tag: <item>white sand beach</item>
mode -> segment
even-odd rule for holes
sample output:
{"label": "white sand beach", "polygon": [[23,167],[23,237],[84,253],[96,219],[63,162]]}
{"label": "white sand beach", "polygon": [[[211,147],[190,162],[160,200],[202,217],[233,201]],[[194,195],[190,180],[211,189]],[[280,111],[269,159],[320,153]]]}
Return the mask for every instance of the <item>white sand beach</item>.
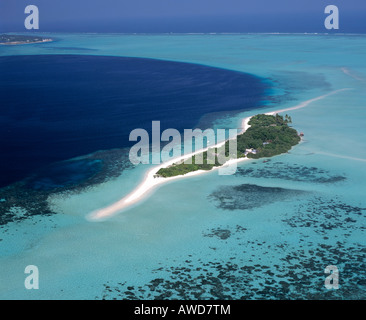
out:
{"label": "white sand beach", "polygon": [[[174,163],[182,161],[200,153],[207,151],[210,148],[205,148],[173,159],[155,167],[148,171],[144,179],[138,187],[129,194],[117,202],[107,207],[95,211],[87,215],[87,219],[91,221],[96,221],[108,218],[118,213],[136,203],[149,195],[157,187],[170,181],[181,179],[193,176],[196,176],[235,164],[240,162],[249,160],[248,157],[229,160],[222,167],[215,167],[209,171],[204,170],[200,170],[188,173],[184,175],[176,176],[167,178],[159,177],[154,177],[160,169],[168,167]],[[348,88],[344,88],[329,93],[303,102],[296,106],[266,113],[268,115],[273,115],[303,108],[314,102],[324,99],[330,96],[346,90],[351,90]],[[253,116],[247,117],[242,120],[242,130],[237,134],[239,135],[245,132],[250,127],[249,122]],[[211,148],[217,148],[221,146],[225,143],[225,141],[210,147]]]}
{"label": "white sand beach", "polygon": [[42,39],[44,40],[36,41],[22,41],[6,42],[1,42],[0,45],[11,46],[19,45],[30,44],[35,44],[42,43],[51,42],[54,40],[50,39]]}

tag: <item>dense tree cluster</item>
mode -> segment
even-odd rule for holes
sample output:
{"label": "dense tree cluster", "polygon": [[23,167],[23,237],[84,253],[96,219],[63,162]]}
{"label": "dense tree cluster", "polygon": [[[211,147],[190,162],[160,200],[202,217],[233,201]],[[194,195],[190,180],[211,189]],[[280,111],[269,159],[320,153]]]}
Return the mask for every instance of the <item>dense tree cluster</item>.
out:
{"label": "dense tree cluster", "polygon": [[[296,130],[287,125],[293,121],[288,115],[284,117],[277,114],[275,116],[269,115],[261,114],[252,117],[249,123],[250,126],[244,133],[237,136],[237,157],[241,158],[246,157],[256,159],[273,156],[288,152],[293,146],[299,143],[300,138]],[[200,170],[211,170],[213,167],[223,165],[219,163],[217,154],[223,152],[223,148],[217,150],[213,148],[203,153],[203,163],[197,161],[197,156],[191,157],[192,163],[188,164],[183,162],[174,164],[166,168],[160,169],[157,174],[163,177],[170,177],[179,175],[183,175],[190,172]],[[229,142],[227,141],[225,145],[225,156],[231,158],[235,156],[229,154]],[[214,153],[215,161],[211,162],[207,161],[208,157],[208,153]]]}

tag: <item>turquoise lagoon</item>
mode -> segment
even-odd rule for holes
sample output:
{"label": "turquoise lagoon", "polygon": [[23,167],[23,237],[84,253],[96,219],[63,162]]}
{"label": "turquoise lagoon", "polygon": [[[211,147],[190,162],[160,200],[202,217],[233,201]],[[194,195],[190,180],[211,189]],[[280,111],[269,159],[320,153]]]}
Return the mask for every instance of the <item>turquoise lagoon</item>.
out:
{"label": "turquoise lagoon", "polygon": [[[340,89],[348,89],[309,104],[306,108],[290,111],[294,127],[305,134],[304,141],[292,149],[290,153],[275,157],[266,162],[262,160],[243,162],[233,176],[219,176],[217,171],[165,184],[135,206],[103,221],[92,222],[87,219],[88,213],[117,201],[137,186],[150,166],[142,165],[122,172],[120,176],[84,189],[51,195],[46,201],[57,214],[37,215],[21,221],[8,223],[0,229],[1,299],[366,299],[365,243],[366,117],[366,65],[364,57],[366,50],[366,35],[298,35],[244,34],[182,35],[46,34],[55,38],[55,42],[38,45],[0,47],[0,55],[67,54],[87,54],[150,58],[200,64],[250,73],[273,82],[272,93],[262,108],[233,115],[208,114],[197,120],[197,125],[213,120],[215,127],[237,128],[242,118],[257,113],[287,108]],[[336,265],[340,271],[339,290],[326,290],[324,269],[329,265]],[[24,269],[27,265],[36,265],[39,269],[39,290],[26,290]],[[15,206],[11,212],[21,216],[24,209]]]}

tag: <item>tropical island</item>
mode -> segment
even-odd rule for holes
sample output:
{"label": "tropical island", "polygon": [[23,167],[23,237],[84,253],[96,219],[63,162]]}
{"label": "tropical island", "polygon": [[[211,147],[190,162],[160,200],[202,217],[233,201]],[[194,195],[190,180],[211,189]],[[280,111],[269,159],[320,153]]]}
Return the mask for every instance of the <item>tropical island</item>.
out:
{"label": "tropical island", "polygon": [[[242,157],[233,157],[232,162],[245,161],[254,158],[268,157],[287,152],[295,145],[301,141],[302,133],[298,134],[296,130],[287,125],[293,121],[290,116],[281,117],[277,114],[304,108],[315,102],[349,89],[343,88],[302,102],[295,106],[254,116],[245,117],[242,121],[242,131],[235,137],[240,147]],[[187,171],[187,175],[182,172],[174,175],[174,172],[170,171],[171,177],[167,176],[169,171],[161,170],[164,169],[177,170],[176,168],[183,159],[191,158],[197,154],[203,153],[207,150],[205,149],[172,160],[155,167],[148,171],[143,181],[130,193],[116,202],[110,205],[92,212],[88,214],[87,218],[93,221],[107,218],[135,204],[142,199],[150,195],[152,190],[167,182],[187,177],[196,176],[208,172],[210,167],[213,170],[220,167],[210,164],[206,164],[208,169],[202,170],[201,169],[189,167],[195,171]],[[258,148],[254,150],[246,150],[246,146],[252,146]],[[227,142],[223,142],[215,146],[218,148]],[[250,134],[244,135],[251,127]],[[224,166],[228,165],[229,160]]]}
{"label": "tropical island", "polygon": [[211,148],[201,154],[197,154],[186,160],[182,160],[159,170],[155,176],[160,177],[167,178],[186,174],[193,171],[204,170],[208,171],[215,167],[223,166],[223,163],[220,163],[218,155],[225,153],[227,161],[238,158],[246,158],[256,159],[273,156],[288,152],[292,147],[300,142],[301,138],[297,131],[289,126],[292,121],[291,117],[286,114],[284,118],[278,114],[272,115],[261,114],[251,117],[248,123],[250,127],[243,133],[236,136],[237,150],[237,154],[230,154],[229,149],[229,139],[221,147],[215,148]]}
{"label": "tropical island", "polygon": [[0,37],[0,44],[3,45],[18,45],[25,44],[40,43],[49,42],[53,41],[53,40],[49,38],[45,38],[37,36],[23,35],[13,35],[1,34]]}

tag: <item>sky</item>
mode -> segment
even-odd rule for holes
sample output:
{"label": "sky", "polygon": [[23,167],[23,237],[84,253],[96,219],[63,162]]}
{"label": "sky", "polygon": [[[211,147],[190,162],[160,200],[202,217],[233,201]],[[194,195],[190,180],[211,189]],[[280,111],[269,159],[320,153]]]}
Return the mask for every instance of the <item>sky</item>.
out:
{"label": "sky", "polygon": [[39,10],[39,32],[120,32],[124,33],[209,32],[328,32],[323,25],[326,17],[324,10],[327,5],[337,5],[340,13],[340,29],[335,32],[348,33],[366,33],[366,0],[360,0],[61,0],[0,0],[0,32],[18,32],[27,31],[24,26],[25,15],[24,10],[27,5],[36,5]]}

